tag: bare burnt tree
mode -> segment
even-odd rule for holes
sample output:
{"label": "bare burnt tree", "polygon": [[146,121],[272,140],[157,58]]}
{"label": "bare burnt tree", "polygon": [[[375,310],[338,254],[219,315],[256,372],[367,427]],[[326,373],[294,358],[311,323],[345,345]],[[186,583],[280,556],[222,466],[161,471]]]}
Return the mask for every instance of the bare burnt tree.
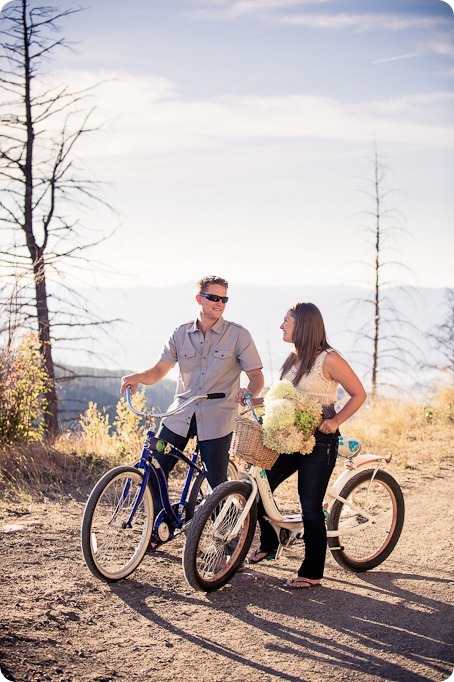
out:
{"label": "bare burnt tree", "polygon": [[415,368],[419,351],[419,346],[415,339],[420,332],[400,310],[392,298],[390,293],[398,293],[412,297],[412,291],[394,279],[388,273],[400,268],[409,269],[404,262],[397,244],[399,237],[408,234],[402,223],[402,217],[399,211],[389,206],[387,201],[392,192],[386,189],[387,169],[379,155],[376,142],[374,141],[373,154],[369,161],[373,172],[372,177],[366,180],[367,184],[361,191],[367,195],[371,208],[363,212],[365,219],[360,231],[365,237],[367,251],[363,264],[369,269],[371,276],[367,283],[370,294],[354,299],[355,307],[366,306],[368,311],[366,323],[356,332],[357,340],[356,353],[363,358],[361,362],[370,376],[371,398],[375,400],[380,387],[396,388],[405,376],[411,375]]}
{"label": "bare burnt tree", "polygon": [[[70,300],[74,291],[68,283],[58,289],[52,288],[52,282],[68,282],[68,272],[86,266],[88,262],[86,250],[107,237],[93,235],[78,217],[100,200],[98,181],[92,180],[75,154],[75,148],[84,136],[98,129],[90,125],[94,108],[88,103],[94,87],[74,92],[65,85],[55,85],[45,72],[46,63],[61,49],[70,46],[61,34],[60,22],[79,10],[63,9],[34,0],[19,0],[3,9],[0,30],[0,228],[2,232],[0,265],[5,281],[10,283],[9,290],[3,291],[3,305],[8,301],[23,324],[37,328],[40,347],[49,381],[47,400],[46,425],[48,437],[57,435],[58,423],[57,399],[53,353],[54,343],[72,338],[79,345],[91,325],[104,323],[91,315],[87,302],[79,298]],[[69,330],[77,330],[72,336]]]}
{"label": "bare burnt tree", "polygon": [[16,277],[3,277],[0,286],[0,338],[4,339],[4,349],[8,352],[12,349],[17,331],[25,327],[27,314],[24,311],[24,303],[22,299],[22,293],[20,280]]}
{"label": "bare burnt tree", "polygon": [[442,359],[440,363],[429,365],[425,364],[424,367],[439,370],[449,376],[451,382],[454,382],[454,289],[448,288],[445,293],[445,317],[442,323],[435,326],[428,336],[434,348]]}

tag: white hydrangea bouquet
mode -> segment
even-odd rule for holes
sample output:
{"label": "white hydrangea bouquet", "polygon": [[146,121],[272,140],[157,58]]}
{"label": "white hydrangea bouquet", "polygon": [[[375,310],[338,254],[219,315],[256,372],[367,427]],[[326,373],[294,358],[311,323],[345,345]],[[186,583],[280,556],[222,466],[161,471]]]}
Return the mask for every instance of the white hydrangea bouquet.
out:
{"label": "white hydrangea bouquet", "polygon": [[287,380],[282,380],[275,383],[266,394],[264,398],[265,413],[263,417],[263,441],[266,446],[280,453],[289,454],[295,452],[306,454],[310,453],[315,445],[314,433],[322,420],[322,405],[303,393],[298,392],[291,382]]}

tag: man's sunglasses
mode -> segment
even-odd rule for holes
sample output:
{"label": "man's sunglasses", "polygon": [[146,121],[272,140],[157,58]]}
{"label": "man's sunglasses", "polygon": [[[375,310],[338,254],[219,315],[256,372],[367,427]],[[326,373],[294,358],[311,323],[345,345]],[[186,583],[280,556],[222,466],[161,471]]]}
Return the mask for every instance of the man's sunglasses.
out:
{"label": "man's sunglasses", "polygon": [[227,296],[220,296],[212,294],[206,293],[200,293],[199,295],[206,298],[211,301],[214,302],[220,302],[220,301],[224,304],[228,303],[229,297]]}

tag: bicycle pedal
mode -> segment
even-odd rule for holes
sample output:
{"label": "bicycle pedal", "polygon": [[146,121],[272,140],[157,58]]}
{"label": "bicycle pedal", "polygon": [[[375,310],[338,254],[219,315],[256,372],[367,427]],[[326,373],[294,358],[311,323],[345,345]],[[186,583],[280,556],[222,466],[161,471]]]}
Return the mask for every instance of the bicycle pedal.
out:
{"label": "bicycle pedal", "polygon": [[158,537],[161,542],[165,542],[169,540],[170,534],[170,530],[168,525],[166,522],[162,522],[158,527],[157,532]]}

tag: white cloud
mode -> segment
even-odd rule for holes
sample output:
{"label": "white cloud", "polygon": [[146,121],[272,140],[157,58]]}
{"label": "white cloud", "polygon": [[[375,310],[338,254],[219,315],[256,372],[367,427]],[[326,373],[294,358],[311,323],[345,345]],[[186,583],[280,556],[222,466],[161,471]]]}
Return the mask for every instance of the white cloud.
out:
{"label": "white cloud", "polygon": [[[116,154],[127,155],[172,152],[178,150],[201,148],[214,145],[221,146],[233,139],[290,139],[315,138],[369,141],[373,130],[382,141],[397,142],[421,147],[454,145],[454,130],[446,126],[432,125],[423,122],[427,105],[454,101],[454,94],[442,92],[344,104],[332,98],[295,94],[281,97],[249,96],[224,96],[209,100],[188,100],[180,97],[170,82],[159,78],[138,77],[123,73],[114,80],[103,85],[98,117],[111,120],[111,147]],[[83,81],[87,75],[81,74]]]}
{"label": "white cloud", "polygon": [[420,149],[454,147],[454,127],[435,125],[427,121],[427,107],[446,109],[454,102],[454,92],[423,93],[386,99],[344,103],[328,97],[294,94],[280,97],[249,95],[225,95],[210,99],[184,99],[166,78],[139,76],[127,73],[116,75],[84,71],[59,73],[55,77],[55,82],[69,83],[72,89],[85,89],[95,82],[104,81],[93,95],[97,108],[93,125],[106,121],[101,134],[80,141],[79,156],[88,160],[94,157],[117,158],[132,165],[156,155],[212,148],[223,149],[238,141],[254,144],[260,141],[277,143],[307,139],[333,140],[369,143],[374,134],[382,142],[396,143]]}
{"label": "white cloud", "polygon": [[[418,15],[411,13],[376,12],[362,13],[343,11],[339,11],[339,4],[335,8],[330,0],[236,0],[232,2],[228,0],[212,2],[201,1],[190,4],[196,5],[198,9],[191,11],[194,18],[202,19],[233,20],[244,16],[252,16],[268,22],[328,30],[336,30],[351,29],[361,32],[382,30],[389,31],[407,31],[415,29],[431,29],[442,26],[445,22],[443,18],[426,15]],[[319,7],[326,6],[330,5],[330,11],[317,11]]]}
{"label": "white cloud", "polygon": [[408,31],[416,29],[428,30],[441,26],[441,19],[425,16],[414,16],[401,14],[383,13],[371,14],[339,13],[321,14],[298,14],[279,17],[282,24],[322,29],[353,29],[359,32],[376,31],[380,30],[396,32],[401,31]]}
{"label": "white cloud", "polygon": [[197,18],[218,19],[232,19],[237,17],[251,15],[264,16],[275,11],[282,12],[305,6],[310,6],[326,4],[332,0],[236,0],[232,1],[228,0],[193,0],[190,4],[198,9],[192,10],[191,15]]}
{"label": "white cloud", "polygon": [[420,56],[421,53],[417,52],[418,53],[413,53],[396,56],[392,57],[384,58],[377,60],[373,61],[372,64],[378,64],[401,60],[406,59],[408,59]]}
{"label": "white cloud", "polygon": [[232,16],[245,14],[260,13],[277,10],[282,12],[288,9],[300,8],[303,6],[310,6],[322,4],[327,4],[328,0],[240,0],[230,5],[229,10]]}
{"label": "white cloud", "polygon": [[437,54],[450,57],[454,57],[454,41],[451,39],[445,38],[447,39],[439,39],[434,42],[432,46],[433,51]]}

